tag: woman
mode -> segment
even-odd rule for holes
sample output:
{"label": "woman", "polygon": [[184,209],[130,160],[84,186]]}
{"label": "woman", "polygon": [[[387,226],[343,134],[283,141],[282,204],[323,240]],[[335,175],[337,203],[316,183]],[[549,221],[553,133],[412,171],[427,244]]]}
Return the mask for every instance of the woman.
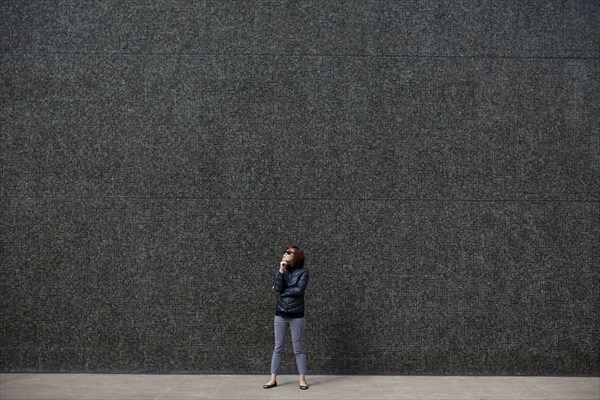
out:
{"label": "woman", "polygon": [[289,246],[285,250],[278,269],[276,269],[274,277],[274,289],[277,294],[275,311],[274,330],[275,344],[271,366],[271,378],[267,384],[263,385],[266,390],[277,386],[276,378],[285,348],[287,332],[291,329],[292,342],[299,375],[299,385],[302,390],[308,389],[305,377],[307,370],[306,356],[304,352],[303,339],[305,328],[304,311],[305,307],[304,300],[304,295],[309,279],[309,272],[304,266],[304,256],[302,250],[296,246]]}

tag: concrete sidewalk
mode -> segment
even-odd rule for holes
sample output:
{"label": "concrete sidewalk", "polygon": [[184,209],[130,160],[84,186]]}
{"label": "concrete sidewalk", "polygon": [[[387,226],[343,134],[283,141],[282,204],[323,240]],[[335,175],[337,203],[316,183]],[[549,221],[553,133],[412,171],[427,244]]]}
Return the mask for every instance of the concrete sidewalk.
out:
{"label": "concrete sidewalk", "polygon": [[473,400],[600,400],[600,377],[498,377],[382,376],[334,376],[322,375],[306,377],[311,389],[304,391],[299,390],[297,376],[279,376],[277,388],[265,390],[261,385],[267,381],[268,376],[250,375],[121,375],[99,374],[0,374],[0,400],[54,400],[87,399],[91,400],[144,399],[158,400],[219,399],[333,399],[346,400],[350,399]]}

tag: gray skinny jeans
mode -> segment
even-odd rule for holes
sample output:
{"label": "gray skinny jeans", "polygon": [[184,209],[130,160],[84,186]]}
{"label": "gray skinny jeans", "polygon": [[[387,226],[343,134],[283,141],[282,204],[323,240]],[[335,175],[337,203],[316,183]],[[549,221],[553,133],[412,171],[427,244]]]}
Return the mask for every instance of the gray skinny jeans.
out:
{"label": "gray skinny jeans", "polygon": [[305,375],[307,372],[307,362],[304,350],[303,340],[305,329],[305,318],[286,318],[279,316],[275,316],[274,323],[275,346],[272,358],[271,369],[271,374],[277,374],[279,369],[286,344],[286,338],[288,330],[291,330],[292,343],[297,365],[299,375]]}

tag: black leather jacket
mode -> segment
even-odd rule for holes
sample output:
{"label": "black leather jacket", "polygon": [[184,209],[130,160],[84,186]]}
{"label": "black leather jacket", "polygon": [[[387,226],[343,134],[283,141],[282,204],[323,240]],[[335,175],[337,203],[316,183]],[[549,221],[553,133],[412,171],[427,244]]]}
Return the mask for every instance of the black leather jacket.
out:
{"label": "black leather jacket", "polygon": [[304,311],[305,307],[304,300],[304,295],[309,279],[309,271],[305,267],[297,268],[290,264],[282,275],[277,267],[274,277],[274,289],[277,295],[275,314],[287,318],[299,318],[304,317]]}

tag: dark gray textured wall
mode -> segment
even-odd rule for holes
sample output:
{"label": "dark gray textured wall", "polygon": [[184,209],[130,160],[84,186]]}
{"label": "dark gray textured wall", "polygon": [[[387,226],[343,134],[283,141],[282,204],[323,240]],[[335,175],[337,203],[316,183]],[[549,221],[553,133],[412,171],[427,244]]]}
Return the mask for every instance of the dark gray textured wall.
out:
{"label": "dark gray textured wall", "polygon": [[[268,373],[272,343],[271,274],[285,244],[298,243],[305,249],[312,276],[307,295],[307,348],[311,373],[458,374],[599,374],[600,144],[599,118],[600,4],[596,1],[171,1],[14,1],[1,2],[1,268],[0,371],[178,372]],[[287,354],[285,372],[295,372],[293,357]]]}

